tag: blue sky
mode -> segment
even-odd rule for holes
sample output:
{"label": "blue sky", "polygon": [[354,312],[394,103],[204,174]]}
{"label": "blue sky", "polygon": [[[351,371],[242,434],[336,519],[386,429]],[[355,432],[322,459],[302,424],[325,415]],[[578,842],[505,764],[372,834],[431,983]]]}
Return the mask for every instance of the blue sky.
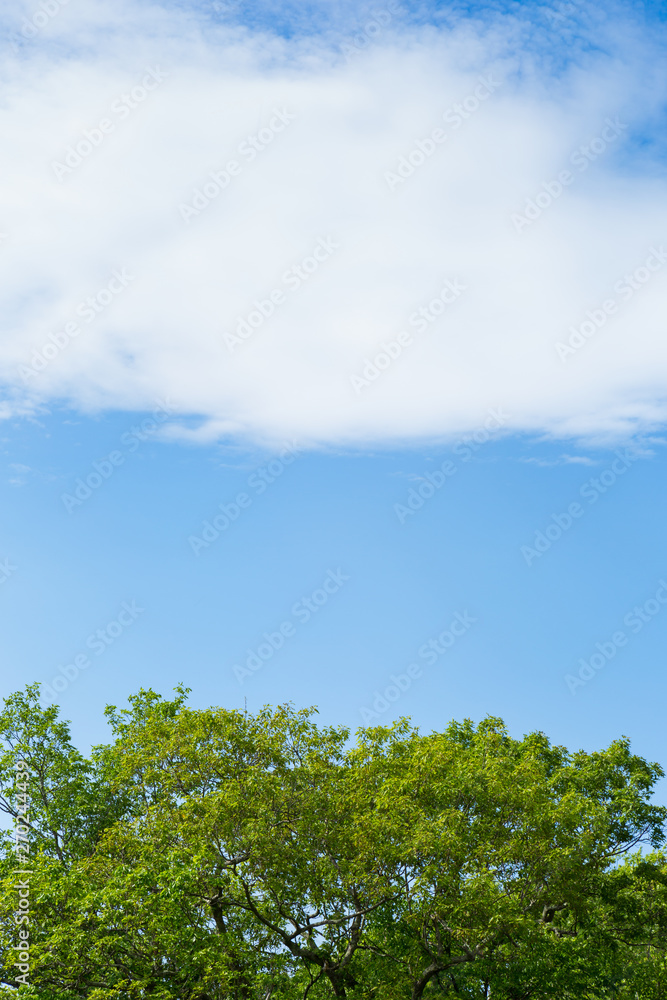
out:
{"label": "blue sky", "polygon": [[[630,449],[584,449],[512,436],[474,443],[396,451],[307,453],[277,461],[271,453],[226,446],[199,447],[156,442],[142,413],[85,419],[59,411],[37,422],[13,425],[3,441],[3,555],[17,568],[0,588],[3,605],[3,686],[5,694],[31,679],[48,683],[81,653],[91,662],[58,698],[84,745],[102,737],[101,709],[144,685],[166,693],[181,680],[193,688],[193,703],[257,708],[266,703],[318,704],[323,720],[361,726],[363,713],[412,662],[423,669],[400,698],[377,716],[383,721],[405,713],[427,729],[464,716],[502,715],[515,732],[539,728],[566,745],[594,747],[624,733],[647,755],[664,760],[664,644],[667,633],[667,605],[639,628],[622,620],[653,597],[667,574],[667,548],[664,531],[665,461],[662,443],[644,444],[641,458]],[[621,629],[629,640],[587,683],[570,690],[565,679]],[[286,621],[294,631],[252,676],[237,678],[233,670]],[[225,505],[233,504],[241,492],[251,501],[206,549],[191,542]],[[476,620],[435,663],[420,648],[449,627],[457,612]],[[89,477],[115,451],[124,461],[84,502],[68,511],[77,481]],[[536,535],[578,501],[584,513],[540,556],[533,555]],[[100,654],[93,634],[116,619],[125,601],[144,611]],[[454,470],[413,515],[404,513],[411,493],[448,460]],[[320,589],[330,571],[347,577],[310,618],[294,606]],[[614,461],[619,474],[606,488]]]}
{"label": "blue sky", "polygon": [[42,26],[38,7],[26,3],[8,27],[24,36],[6,62],[10,96],[0,114],[7,139],[0,202],[0,251],[4,265],[0,493],[0,610],[3,626],[1,695],[36,680],[53,687],[82,747],[105,738],[102,709],[146,685],[165,693],[184,681],[195,705],[316,704],[323,720],[351,726],[407,715],[427,730],[464,717],[502,716],[515,733],[539,729],[566,746],[595,748],[625,733],[641,754],[667,763],[664,728],[667,544],[665,533],[665,316],[664,38],[659,5],[407,5],[251,6],[127,3],[63,7]]}

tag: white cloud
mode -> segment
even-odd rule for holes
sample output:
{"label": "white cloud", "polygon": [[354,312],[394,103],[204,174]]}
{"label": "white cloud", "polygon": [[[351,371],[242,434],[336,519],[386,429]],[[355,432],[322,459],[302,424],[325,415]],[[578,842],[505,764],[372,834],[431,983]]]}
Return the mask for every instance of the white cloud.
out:
{"label": "white cloud", "polygon": [[[17,412],[63,399],[79,409],[150,408],[167,396],[186,419],[170,432],[204,440],[224,435],[317,444],[401,441],[457,435],[477,426],[490,407],[501,405],[510,414],[508,429],[601,439],[655,426],[665,420],[667,261],[643,285],[645,262],[667,233],[666,183],[640,145],[651,139],[665,90],[665,79],[647,72],[656,42],[618,22],[625,46],[580,59],[558,77],[541,70],[518,25],[384,31],[372,48],[345,63],[313,39],[289,42],[221,26],[201,31],[194,18],[154,8],[87,3],[85,13],[72,2],[9,63],[0,122],[4,145],[0,198],[0,259],[5,273],[0,371]],[[351,379],[403,330],[414,336],[379,377],[355,391]],[[181,209],[232,159],[239,171],[196,217]],[[581,347],[561,359],[556,350],[611,299],[617,307]],[[224,338],[276,291],[273,312],[237,347]],[[410,176],[398,182],[399,165],[439,127],[446,137]],[[493,90],[458,128],[455,105],[474,95],[481,75]],[[95,147],[68,171],[56,167],[92,128]],[[445,282],[465,290],[430,323]],[[239,145],[258,130],[268,144],[251,160]],[[554,201],[517,233],[528,198],[544,204]],[[300,284],[315,247],[338,244]],[[48,343],[52,357],[37,375],[25,370]],[[81,332],[63,349],[65,324],[75,322]],[[597,138],[587,168],[575,152]],[[555,181],[564,169],[573,177],[558,197]],[[425,332],[417,332],[418,309],[429,309]],[[100,312],[88,323],[85,299]],[[620,290],[637,271],[631,296]]]}

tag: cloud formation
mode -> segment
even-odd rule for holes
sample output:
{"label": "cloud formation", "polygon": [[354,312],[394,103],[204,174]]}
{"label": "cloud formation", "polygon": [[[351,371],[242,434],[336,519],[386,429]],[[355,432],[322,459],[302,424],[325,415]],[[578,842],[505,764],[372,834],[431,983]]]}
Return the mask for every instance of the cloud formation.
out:
{"label": "cloud formation", "polygon": [[0,375],[6,387],[5,415],[62,402],[87,412],[108,408],[150,409],[166,398],[176,413],[170,432],[202,441],[231,436],[269,443],[295,438],[305,445],[388,443],[448,437],[478,427],[491,407],[503,406],[510,430],[599,439],[631,434],[665,422],[667,373],[667,198],[659,140],[665,86],[660,35],[619,10],[614,28],[566,62],[548,42],[549,16],[536,27],[518,18],[450,18],[448,25],[408,25],[397,6],[378,7],[334,44],[328,35],[287,37],[153,5],[48,2],[56,13],[35,20],[37,6],[16,22],[0,117],[4,148],[0,196],[3,336],[0,348]]}

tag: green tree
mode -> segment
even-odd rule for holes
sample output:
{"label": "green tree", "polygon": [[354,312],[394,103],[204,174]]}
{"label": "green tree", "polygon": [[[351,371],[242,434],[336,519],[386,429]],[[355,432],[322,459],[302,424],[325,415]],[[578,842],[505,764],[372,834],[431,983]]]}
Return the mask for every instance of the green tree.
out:
{"label": "green tree", "polygon": [[666,811],[650,802],[661,769],[632,754],[625,739],[598,753],[569,753],[539,733],[513,740],[499,719],[451,724],[442,733],[421,734],[406,721],[359,731],[354,742],[344,727],[317,727],[312,709],[267,708],[255,715],[217,708],[191,709],[183,687],[170,701],[149,690],[131,697],[127,709],[106,709],[113,736],[86,759],[77,751],[55,708],[41,709],[37,685],[9,697],[0,716],[0,808],[15,818],[20,807],[14,780],[17,762],[23,762],[30,776],[30,986],[15,978],[17,858],[7,832],[0,854],[0,992],[57,1000],[251,1000],[344,997],[350,1000],[456,997],[466,1000],[656,1000],[667,996],[667,861],[660,851]]}

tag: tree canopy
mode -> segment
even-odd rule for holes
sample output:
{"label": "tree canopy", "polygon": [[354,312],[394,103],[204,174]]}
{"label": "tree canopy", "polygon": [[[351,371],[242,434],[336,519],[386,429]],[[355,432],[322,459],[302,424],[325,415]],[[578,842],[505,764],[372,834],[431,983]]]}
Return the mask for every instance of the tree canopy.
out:
{"label": "tree canopy", "polygon": [[317,726],[314,711],[270,706],[255,715],[217,707],[189,708],[186,688],[178,687],[171,700],[142,689],[124,709],[107,708],[112,738],[85,757],[76,749],[56,707],[41,708],[37,684],[7,698],[0,716],[0,809],[20,819],[23,799],[16,783],[17,767],[27,774],[29,862],[29,980],[17,978],[17,885],[26,878],[10,830],[2,834],[0,861],[0,993],[52,1000],[316,1000],[331,997],[389,1000],[448,997],[464,1000],[658,1000],[667,996],[667,859],[661,850],[667,811],[651,802],[662,768],[633,754],[625,738],[598,752],[569,752],[538,731],[515,740],[499,718],[451,723],[441,732],[422,734],[407,721],[350,732],[343,727]]}

